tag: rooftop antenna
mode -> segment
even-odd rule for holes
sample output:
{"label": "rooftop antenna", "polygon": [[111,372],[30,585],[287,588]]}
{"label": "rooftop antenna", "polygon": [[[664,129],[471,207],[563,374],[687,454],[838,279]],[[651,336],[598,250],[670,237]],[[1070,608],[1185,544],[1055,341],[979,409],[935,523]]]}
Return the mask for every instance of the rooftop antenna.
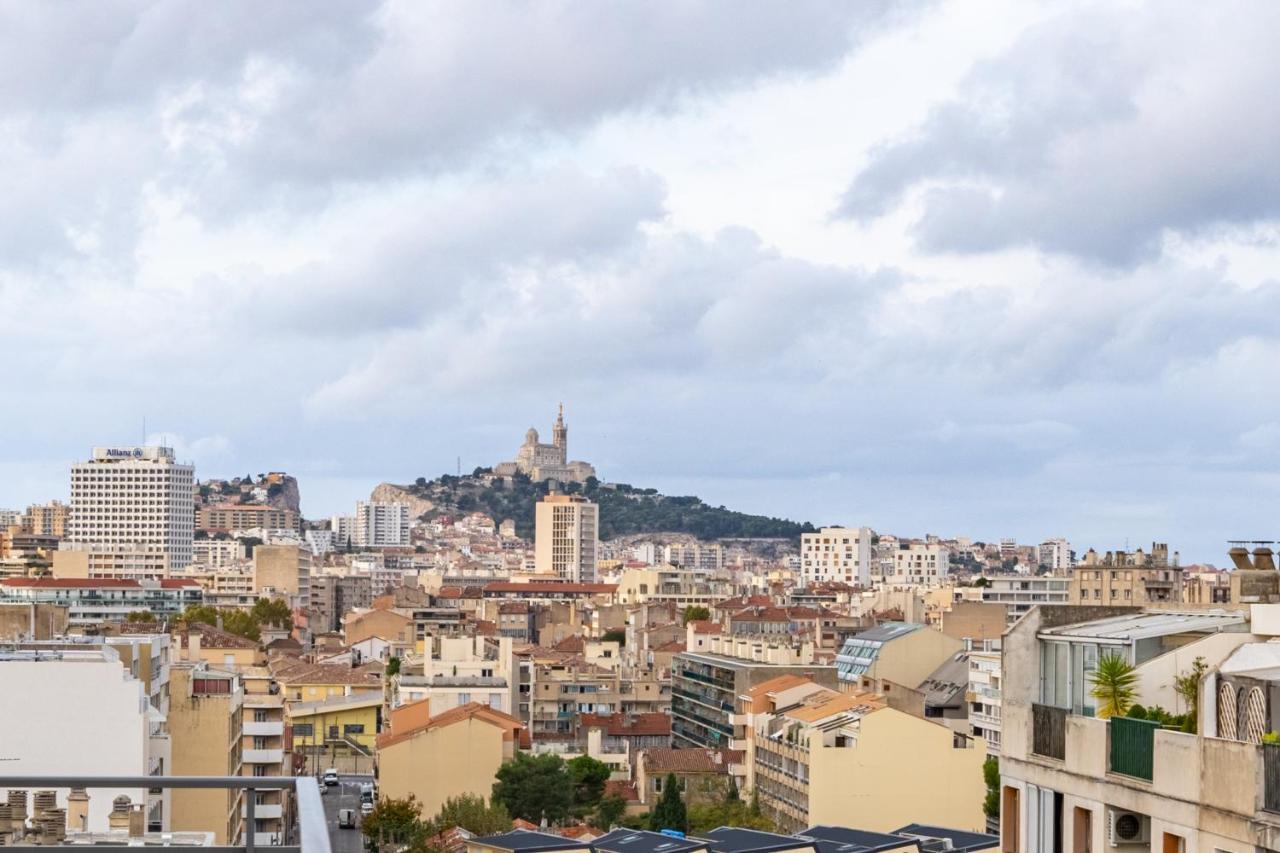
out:
{"label": "rooftop antenna", "polygon": [[460,456],[456,457],[457,474],[460,478],[461,473],[461,469]]}

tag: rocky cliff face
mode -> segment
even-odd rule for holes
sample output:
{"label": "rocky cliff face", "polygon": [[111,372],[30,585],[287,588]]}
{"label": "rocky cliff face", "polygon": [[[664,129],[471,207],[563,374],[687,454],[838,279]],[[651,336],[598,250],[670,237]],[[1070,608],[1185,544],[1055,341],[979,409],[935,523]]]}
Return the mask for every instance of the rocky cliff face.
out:
{"label": "rocky cliff face", "polygon": [[432,510],[435,506],[431,501],[414,495],[404,487],[388,483],[380,483],[371,493],[370,500],[374,502],[392,502],[409,504],[411,517],[418,518],[423,514]]}
{"label": "rocky cliff face", "polygon": [[269,494],[267,501],[268,504],[279,509],[287,509],[301,514],[300,505],[300,493],[296,478],[290,475],[285,475],[282,479],[280,484],[282,488],[274,494]]}

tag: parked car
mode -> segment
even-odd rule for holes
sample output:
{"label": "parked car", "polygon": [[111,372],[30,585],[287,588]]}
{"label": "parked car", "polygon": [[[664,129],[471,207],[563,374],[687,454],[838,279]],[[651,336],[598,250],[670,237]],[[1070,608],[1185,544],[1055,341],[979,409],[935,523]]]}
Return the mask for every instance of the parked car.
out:
{"label": "parked car", "polygon": [[356,826],[356,816],[355,809],[345,808],[338,811],[338,826],[342,829],[354,829]]}
{"label": "parked car", "polygon": [[323,784],[326,786],[335,786],[339,784],[339,779],[337,770],[333,768],[329,768],[324,771],[323,776]]}
{"label": "parked car", "polygon": [[361,802],[361,816],[370,814],[374,809],[374,804],[371,800],[367,800]]}

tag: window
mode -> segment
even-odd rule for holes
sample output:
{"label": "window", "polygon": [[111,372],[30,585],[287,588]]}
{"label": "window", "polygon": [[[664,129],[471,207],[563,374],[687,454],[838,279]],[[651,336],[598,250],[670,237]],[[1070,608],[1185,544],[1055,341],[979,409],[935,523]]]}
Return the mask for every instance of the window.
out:
{"label": "window", "polygon": [[293,731],[295,737],[307,737],[309,738],[314,736],[313,724],[309,723],[294,724]]}
{"label": "window", "polygon": [[363,734],[364,732],[364,724],[345,724],[343,727],[344,735]]}
{"label": "window", "polygon": [[268,711],[261,709],[254,709],[254,722],[268,722]]}

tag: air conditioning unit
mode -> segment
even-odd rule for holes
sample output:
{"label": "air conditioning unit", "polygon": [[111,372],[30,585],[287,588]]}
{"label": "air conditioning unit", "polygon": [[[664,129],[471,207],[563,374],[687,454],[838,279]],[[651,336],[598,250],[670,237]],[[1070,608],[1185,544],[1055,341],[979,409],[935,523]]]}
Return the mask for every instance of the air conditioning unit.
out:
{"label": "air conditioning unit", "polygon": [[1150,844],[1150,818],[1145,815],[1115,809],[1111,809],[1109,817],[1109,839],[1111,846],[1119,846],[1133,844]]}

